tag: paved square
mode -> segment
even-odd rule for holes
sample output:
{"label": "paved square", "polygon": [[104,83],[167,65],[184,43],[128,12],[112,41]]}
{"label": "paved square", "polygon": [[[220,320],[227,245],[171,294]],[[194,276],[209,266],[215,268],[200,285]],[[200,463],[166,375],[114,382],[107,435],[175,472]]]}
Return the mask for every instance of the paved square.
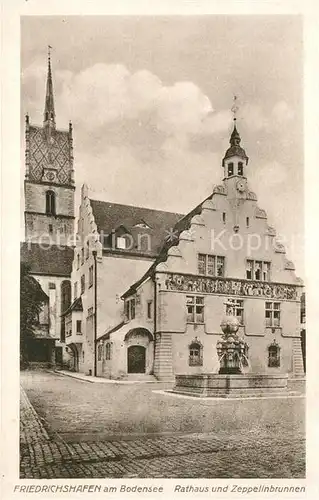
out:
{"label": "paved square", "polygon": [[21,383],[28,397],[22,391],[21,406],[21,458],[20,475],[25,478],[137,477],[234,478],[300,478],[305,477],[304,398],[289,398],[249,400],[206,400],[171,397],[156,391],[169,388],[170,384],[133,384],[127,385],[90,383],[50,372],[27,372],[21,372]]}

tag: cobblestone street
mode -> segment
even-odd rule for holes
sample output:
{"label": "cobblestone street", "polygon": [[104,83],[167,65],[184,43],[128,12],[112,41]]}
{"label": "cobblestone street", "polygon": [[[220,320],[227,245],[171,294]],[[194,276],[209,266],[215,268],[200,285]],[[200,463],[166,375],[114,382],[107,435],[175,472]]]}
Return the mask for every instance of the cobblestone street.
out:
{"label": "cobblestone street", "polygon": [[22,372],[21,377],[22,388],[21,395],[20,478],[117,478],[126,477],[149,478],[154,477],[175,478],[303,478],[305,474],[304,398],[281,398],[269,400],[196,400],[169,396],[153,391],[165,388],[165,384],[135,384],[127,385],[90,383],[48,372]]}

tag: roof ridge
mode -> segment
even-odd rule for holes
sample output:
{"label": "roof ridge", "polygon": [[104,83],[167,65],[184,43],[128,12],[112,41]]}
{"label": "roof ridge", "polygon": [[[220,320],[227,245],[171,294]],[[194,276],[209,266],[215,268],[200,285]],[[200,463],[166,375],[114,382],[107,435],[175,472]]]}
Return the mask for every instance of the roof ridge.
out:
{"label": "roof ridge", "polygon": [[155,212],[161,212],[163,213],[172,214],[184,217],[186,215],[185,214],[178,212],[165,210],[153,208],[145,207],[140,206],[114,202],[102,200],[97,200],[93,198],[89,198],[90,202],[95,202],[108,204],[113,205],[120,207],[120,206],[133,208]]}
{"label": "roof ridge", "polygon": [[[158,256],[155,260],[143,275],[140,279],[133,283],[125,292],[121,297],[124,298],[132,292],[136,290],[145,280],[151,276],[157,265],[166,260],[168,255],[168,250],[174,246],[177,246],[179,242],[179,238],[181,233],[186,230],[189,229],[192,217],[196,215],[201,214],[203,205],[207,200],[211,199],[214,193],[212,193],[207,197],[199,204],[181,219],[177,221],[173,229],[177,228],[178,226],[177,233],[176,243],[172,240],[166,240],[163,244]],[[183,220],[185,223],[185,228],[182,224]]]}

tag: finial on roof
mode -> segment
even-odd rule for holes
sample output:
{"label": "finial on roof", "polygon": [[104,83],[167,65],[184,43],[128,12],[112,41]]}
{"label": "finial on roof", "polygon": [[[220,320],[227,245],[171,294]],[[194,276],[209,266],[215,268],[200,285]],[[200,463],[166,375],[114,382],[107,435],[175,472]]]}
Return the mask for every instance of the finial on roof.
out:
{"label": "finial on roof", "polygon": [[238,96],[234,95],[233,100],[233,104],[231,110],[233,114],[233,118],[234,126],[229,142],[230,142],[230,148],[226,151],[225,156],[223,160],[223,167],[224,165],[225,159],[229,158],[233,156],[238,156],[245,160],[247,165],[248,161],[248,158],[244,149],[240,146],[241,138],[239,133],[236,127],[237,114],[239,109],[238,102]]}
{"label": "finial on roof", "polygon": [[51,52],[52,46],[48,45],[48,68],[46,88],[45,108],[44,113],[44,124],[49,125],[55,129],[55,114],[54,105],[53,84],[52,80],[51,61]]}
{"label": "finial on roof", "polygon": [[235,95],[234,94],[233,101],[233,105],[231,109],[231,110],[233,114],[233,120],[236,125],[237,113],[239,109],[239,105],[238,107],[237,101],[238,97]]}

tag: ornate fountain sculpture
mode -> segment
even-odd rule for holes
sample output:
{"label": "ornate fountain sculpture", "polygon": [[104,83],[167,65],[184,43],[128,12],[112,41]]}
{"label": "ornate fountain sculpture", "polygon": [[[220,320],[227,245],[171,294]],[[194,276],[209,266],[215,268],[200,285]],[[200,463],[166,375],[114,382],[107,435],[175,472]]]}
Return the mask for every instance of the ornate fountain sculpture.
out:
{"label": "ornate fountain sculpture", "polygon": [[238,337],[237,332],[239,328],[239,322],[235,314],[235,307],[233,302],[226,302],[226,315],[221,323],[221,328],[223,332],[223,335],[221,340],[217,342],[217,352],[220,364],[219,374],[241,374],[243,365],[247,366],[248,362],[247,354],[248,346],[246,342]]}

